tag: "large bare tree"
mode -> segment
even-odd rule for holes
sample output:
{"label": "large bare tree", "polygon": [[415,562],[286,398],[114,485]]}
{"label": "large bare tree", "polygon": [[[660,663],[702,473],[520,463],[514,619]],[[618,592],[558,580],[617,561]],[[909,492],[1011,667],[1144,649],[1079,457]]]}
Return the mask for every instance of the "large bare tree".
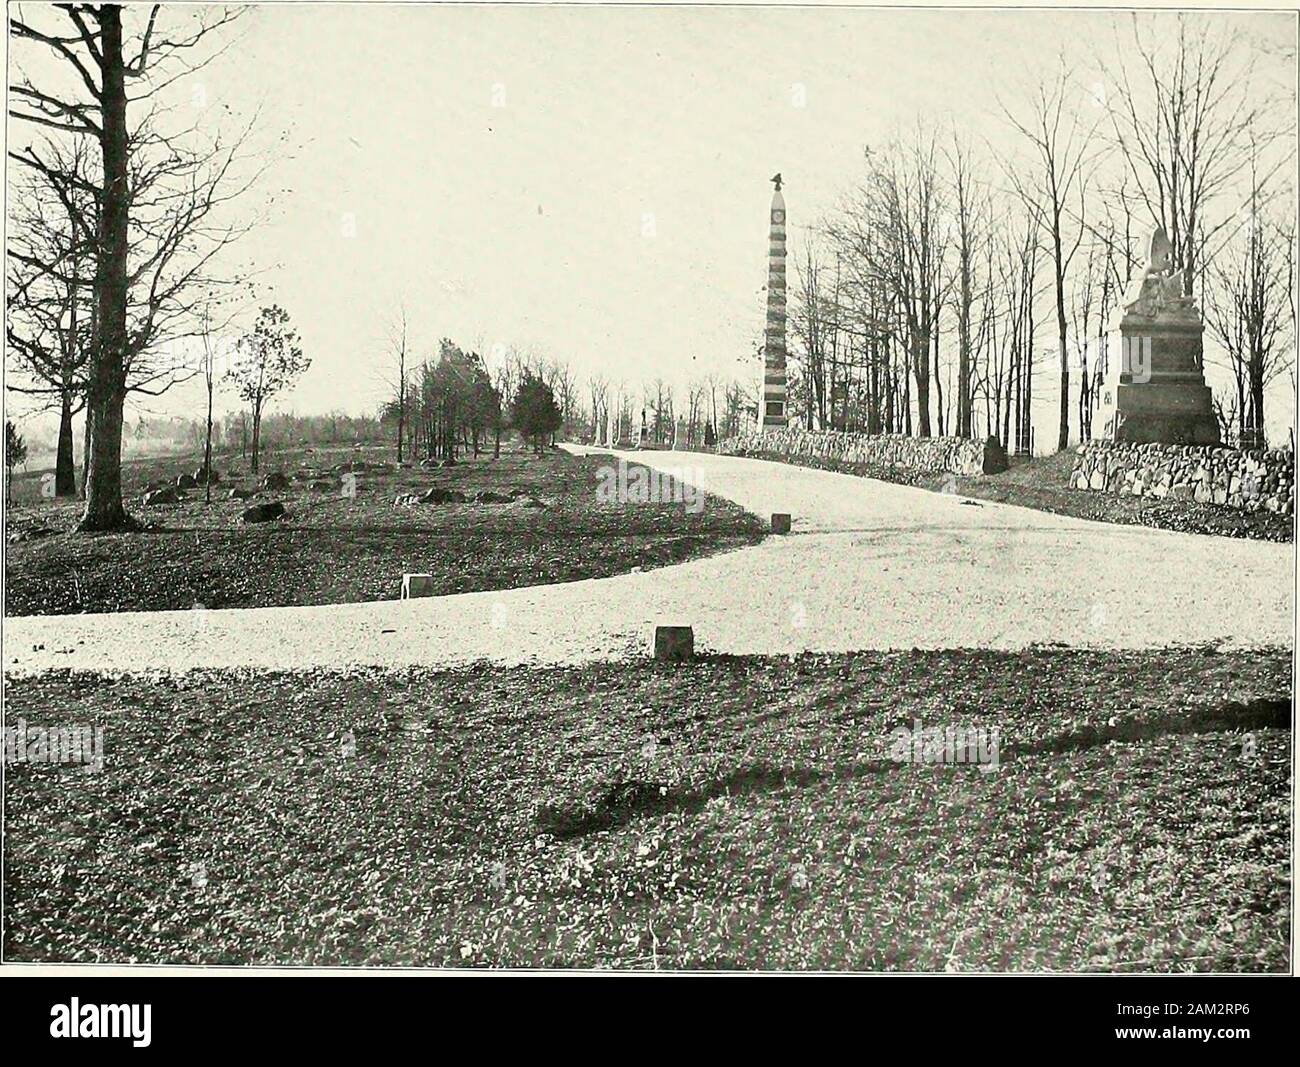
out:
{"label": "large bare tree", "polygon": [[1012,184],[1032,214],[1047,243],[1052,262],[1059,365],[1059,398],[1058,451],[1068,447],[1070,418],[1070,357],[1067,311],[1067,287],[1071,263],[1083,240],[1087,182],[1098,149],[1095,133],[1101,120],[1084,105],[1070,69],[1061,57],[1053,74],[1043,78],[1028,95],[1022,116],[1004,106],[1005,117],[1029,144],[1034,165],[1032,177],[1021,176],[1013,162],[1006,169]]}
{"label": "large bare tree", "polygon": [[[173,130],[156,94],[213,58],[194,60],[211,34],[237,17],[238,9],[216,8],[176,9],[177,29],[165,29],[162,5],[128,9],[116,5],[62,4],[19,9],[10,21],[12,39],[27,46],[13,66],[18,75],[9,87],[9,115],[37,130],[46,139],[9,151],[10,159],[55,181],[76,184],[94,200],[93,327],[85,378],[87,419],[86,502],[80,526],[84,530],[113,530],[131,525],[122,500],[121,463],[124,405],[130,389],[157,394],[197,369],[178,362],[165,345],[198,330],[196,311],[215,281],[206,271],[216,255],[247,228],[218,224],[221,207],[245,190],[255,177],[241,178],[238,163],[243,134],[231,145],[196,137],[194,128]],[[94,177],[59,170],[54,143],[83,137],[99,148]],[[36,78],[29,72],[37,66],[46,73]]]}

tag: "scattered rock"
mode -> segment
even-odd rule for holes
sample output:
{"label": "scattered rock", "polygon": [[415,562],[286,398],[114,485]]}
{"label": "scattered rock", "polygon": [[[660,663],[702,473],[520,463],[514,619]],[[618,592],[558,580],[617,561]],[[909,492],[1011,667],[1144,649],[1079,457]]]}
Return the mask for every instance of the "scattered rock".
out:
{"label": "scattered rock", "polygon": [[512,503],[515,498],[513,496],[499,493],[487,490],[483,490],[476,494],[474,498],[475,502],[482,504],[507,504]]}
{"label": "scattered rock", "polygon": [[196,488],[198,484],[195,477],[187,472],[178,476],[175,484],[177,489],[187,490]]}
{"label": "scattered rock", "polygon": [[272,472],[263,478],[261,484],[262,489],[270,491],[286,491],[289,487],[289,480],[287,476],[281,472]]}
{"label": "scattered rock", "polygon": [[283,517],[286,513],[285,505],[278,501],[270,501],[254,505],[245,510],[241,516],[243,523],[258,523],[270,521]]}
{"label": "scattered rock", "polygon": [[210,484],[215,485],[220,484],[221,478],[218,470],[214,467],[207,471],[201,464],[195,471],[193,477],[196,485],[201,486]]}
{"label": "scattered rock", "polygon": [[230,488],[228,495],[228,499],[241,500],[249,499],[256,494],[253,490],[245,488]]}

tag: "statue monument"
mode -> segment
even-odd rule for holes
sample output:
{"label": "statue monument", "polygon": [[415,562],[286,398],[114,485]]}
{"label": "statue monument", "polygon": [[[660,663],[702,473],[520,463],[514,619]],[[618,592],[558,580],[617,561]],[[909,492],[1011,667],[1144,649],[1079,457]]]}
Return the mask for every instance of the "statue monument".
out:
{"label": "statue monument", "polygon": [[1193,298],[1185,294],[1183,272],[1172,270],[1172,246],[1163,229],[1158,227],[1150,238],[1146,260],[1128,284],[1107,335],[1106,366],[1097,412],[1099,438],[1126,442],[1219,445],[1219,430],[1203,369],[1203,320]]}
{"label": "statue monument", "polygon": [[782,180],[779,172],[771,179],[775,187],[770,207],[769,257],[765,333],[763,378],[759,393],[757,427],[759,431],[784,428],[787,423],[786,327],[786,218],[785,203],[781,192]]}

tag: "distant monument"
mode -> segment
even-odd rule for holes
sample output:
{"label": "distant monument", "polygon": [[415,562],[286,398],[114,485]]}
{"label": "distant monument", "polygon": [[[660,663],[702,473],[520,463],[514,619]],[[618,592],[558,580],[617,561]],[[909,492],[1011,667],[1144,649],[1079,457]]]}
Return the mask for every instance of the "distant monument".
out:
{"label": "distant monument", "polygon": [[1157,227],[1150,240],[1145,264],[1128,284],[1107,337],[1106,368],[1098,408],[1103,439],[1141,443],[1159,442],[1176,444],[1217,445],[1221,441],[1209,387],[1205,384],[1203,368],[1203,321],[1193,298],[1184,294],[1183,272],[1171,270],[1172,247],[1163,229]]}
{"label": "distant monument", "polygon": [[786,330],[786,213],[784,199],[781,192],[782,179],[779,172],[771,179],[775,187],[770,208],[769,269],[768,275],[763,377],[759,395],[757,427],[761,431],[786,428],[787,422]]}

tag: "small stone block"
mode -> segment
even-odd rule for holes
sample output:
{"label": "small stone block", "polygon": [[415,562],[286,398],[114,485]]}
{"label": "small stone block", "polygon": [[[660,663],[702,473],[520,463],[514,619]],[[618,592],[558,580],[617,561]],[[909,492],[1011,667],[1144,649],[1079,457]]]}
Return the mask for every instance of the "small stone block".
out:
{"label": "small stone block", "polygon": [[693,659],[694,648],[693,643],[693,629],[689,626],[657,626],[655,630],[654,649],[654,660],[661,662],[685,662]]}
{"label": "small stone block", "polygon": [[432,596],[434,591],[433,580],[430,574],[423,574],[408,573],[403,576],[401,595],[401,599],[406,599],[416,597]]}
{"label": "small stone block", "polygon": [[788,534],[791,530],[791,518],[790,514],[784,513],[773,513],[771,516],[771,528],[773,533],[780,534]]}

